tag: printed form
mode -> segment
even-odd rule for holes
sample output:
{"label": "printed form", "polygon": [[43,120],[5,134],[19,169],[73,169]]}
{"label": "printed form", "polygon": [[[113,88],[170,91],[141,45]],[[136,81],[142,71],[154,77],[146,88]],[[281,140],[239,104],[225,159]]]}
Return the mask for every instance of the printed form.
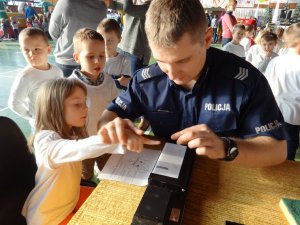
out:
{"label": "printed form", "polygon": [[144,186],[148,185],[148,179],[151,172],[159,174],[178,178],[184,156],[185,155],[186,147],[184,146],[168,143],[166,143],[162,151],[153,150],[145,148],[143,152],[138,153],[127,151],[125,155],[112,154],[102,170],[97,177],[100,179],[106,179],[119,181],[140,186]]}

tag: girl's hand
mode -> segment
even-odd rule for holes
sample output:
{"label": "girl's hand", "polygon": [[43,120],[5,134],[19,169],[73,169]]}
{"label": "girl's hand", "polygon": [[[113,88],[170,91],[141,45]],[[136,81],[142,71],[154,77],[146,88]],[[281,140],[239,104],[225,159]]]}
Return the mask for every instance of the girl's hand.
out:
{"label": "girl's hand", "polygon": [[113,120],[108,123],[101,128],[98,133],[103,143],[108,144],[119,143],[125,146],[130,151],[134,151],[139,152],[143,150],[143,144],[152,145],[158,145],[161,143],[158,141],[156,141],[148,139],[144,137],[143,136],[143,131],[135,127],[133,123],[130,120],[117,117]]}
{"label": "girl's hand", "polygon": [[130,129],[126,129],[127,138],[127,142],[125,145],[127,149],[127,150],[135,152],[142,152],[144,147],[143,146],[144,144],[151,145],[159,145],[160,143],[160,141],[152,140],[145,138],[144,136],[138,135],[131,130]]}

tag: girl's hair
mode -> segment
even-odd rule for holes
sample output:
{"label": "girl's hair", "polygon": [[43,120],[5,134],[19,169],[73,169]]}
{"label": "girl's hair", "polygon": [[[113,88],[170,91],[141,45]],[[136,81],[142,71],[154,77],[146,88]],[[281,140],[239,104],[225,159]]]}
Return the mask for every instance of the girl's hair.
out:
{"label": "girl's hair", "polygon": [[86,87],[79,81],[72,79],[66,79],[62,78],[47,82],[41,86],[37,93],[35,105],[35,129],[35,133],[29,140],[29,147],[32,149],[35,134],[42,130],[52,130],[58,133],[61,137],[65,139],[84,138],[88,136],[85,126],[83,127],[74,127],[70,130],[69,130],[64,117],[64,101],[72,94],[76,87],[82,88],[86,96],[87,92]]}
{"label": "girl's hair", "polygon": [[283,37],[284,41],[287,46],[288,47],[292,48],[296,47],[300,40],[300,22],[290,25],[284,32]]}
{"label": "girl's hair", "polygon": [[268,41],[275,41],[277,44],[277,39],[278,39],[276,34],[272,32],[265,30],[262,31],[261,30],[255,39],[255,43],[260,44],[261,44],[262,39],[263,40]]}

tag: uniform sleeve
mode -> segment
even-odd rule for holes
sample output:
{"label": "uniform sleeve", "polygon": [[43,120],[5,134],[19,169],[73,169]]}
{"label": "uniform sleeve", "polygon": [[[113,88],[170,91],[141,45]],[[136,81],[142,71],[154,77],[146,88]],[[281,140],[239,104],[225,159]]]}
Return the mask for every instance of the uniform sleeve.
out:
{"label": "uniform sleeve", "polygon": [[20,116],[28,120],[34,115],[30,115],[27,101],[29,90],[28,83],[26,78],[24,78],[23,74],[19,74],[16,78],[11,88],[10,94],[8,102],[8,106],[9,108]]}
{"label": "uniform sleeve", "polygon": [[143,108],[140,99],[141,99],[140,88],[137,81],[137,75],[138,77],[137,73],[131,80],[126,91],[122,93],[114,100],[112,102],[108,107],[107,109],[110,111],[115,112],[119,117],[123,118],[127,118],[133,120],[141,116],[142,114],[141,109]]}
{"label": "uniform sleeve", "polygon": [[282,125],[284,121],[281,113],[278,107],[270,87],[265,77],[261,74],[254,85],[254,86],[244,99],[242,109],[240,113],[240,117],[241,131],[243,137],[248,137],[260,135],[265,136],[271,136],[275,138],[280,140],[284,139],[283,131],[283,127]]}
{"label": "uniform sleeve", "polygon": [[81,161],[90,158],[94,158],[106,153],[124,154],[126,152],[120,144],[115,144],[109,145],[101,143],[99,136],[92,136],[88,138],[77,140],[69,140],[61,138],[58,134],[52,131],[45,131],[36,135],[34,145],[36,157],[44,162],[51,168],[56,168],[60,164],[64,163]]}

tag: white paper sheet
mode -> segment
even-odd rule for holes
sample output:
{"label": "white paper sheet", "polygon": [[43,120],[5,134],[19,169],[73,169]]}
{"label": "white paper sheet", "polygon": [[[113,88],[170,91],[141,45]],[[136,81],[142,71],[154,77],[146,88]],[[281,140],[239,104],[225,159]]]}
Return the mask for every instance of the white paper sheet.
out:
{"label": "white paper sheet", "polygon": [[186,146],[179,145],[170,143],[166,143],[158,160],[154,168],[153,173],[162,175],[170,177],[177,178],[178,179],[182,164],[185,154],[186,150]]}
{"label": "white paper sheet", "polygon": [[136,153],[128,151],[123,155],[114,154],[110,156],[110,157],[106,164],[98,176],[101,179],[106,179],[119,181],[140,186],[144,186],[148,184],[148,180],[149,176],[153,169],[155,164],[158,159],[161,152],[156,150],[144,149],[144,151],[140,153]]}

